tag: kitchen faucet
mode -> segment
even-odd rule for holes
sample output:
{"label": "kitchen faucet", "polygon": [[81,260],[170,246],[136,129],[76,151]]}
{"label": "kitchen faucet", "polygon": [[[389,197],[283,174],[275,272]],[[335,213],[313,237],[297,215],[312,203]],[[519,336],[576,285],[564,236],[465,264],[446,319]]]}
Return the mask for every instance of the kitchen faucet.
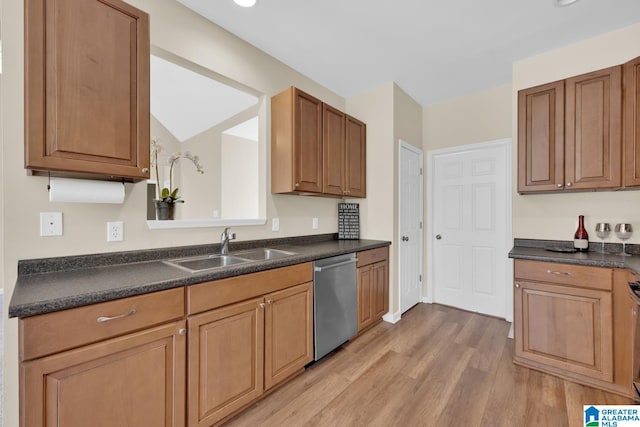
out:
{"label": "kitchen faucet", "polygon": [[229,250],[228,245],[230,240],[235,240],[236,238],[236,234],[234,233],[229,233],[230,227],[226,227],[222,233],[220,242],[221,252],[222,255],[227,255],[229,254]]}

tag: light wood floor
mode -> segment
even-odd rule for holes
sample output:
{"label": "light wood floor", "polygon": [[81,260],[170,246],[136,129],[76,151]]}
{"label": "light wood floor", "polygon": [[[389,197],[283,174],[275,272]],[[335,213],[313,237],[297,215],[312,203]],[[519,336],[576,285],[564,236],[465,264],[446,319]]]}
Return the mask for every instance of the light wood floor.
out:
{"label": "light wood floor", "polygon": [[434,304],[419,304],[403,316],[395,326],[382,322],[338,351],[310,367],[306,372],[229,421],[226,426],[500,426],[510,427],[531,426],[583,426],[583,404],[631,404],[629,399],[573,383],[512,364],[513,340],[507,338],[509,322]]}

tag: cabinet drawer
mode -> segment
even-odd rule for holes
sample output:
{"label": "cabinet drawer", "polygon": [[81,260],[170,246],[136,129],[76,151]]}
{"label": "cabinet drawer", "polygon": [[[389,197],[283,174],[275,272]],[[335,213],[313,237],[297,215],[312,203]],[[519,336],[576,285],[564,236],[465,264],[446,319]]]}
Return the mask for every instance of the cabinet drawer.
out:
{"label": "cabinet drawer", "polygon": [[357,267],[372,264],[384,260],[388,259],[388,247],[387,246],[379,248],[363,251],[357,253],[358,262],[357,263]]}
{"label": "cabinet drawer", "polygon": [[523,279],[537,281],[557,283],[586,288],[605,290],[612,290],[613,269],[597,267],[573,265],[568,264],[522,260],[516,260],[514,269],[515,279]]}
{"label": "cabinet drawer", "polygon": [[180,318],[184,316],[184,287],[132,297],[51,313],[20,319],[20,360],[28,360],[73,348]]}
{"label": "cabinet drawer", "polygon": [[187,314],[190,315],[206,311],[266,294],[300,284],[313,281],[312,263],[304,263],[296,265],[249,274],[194,285],[187,287]]}

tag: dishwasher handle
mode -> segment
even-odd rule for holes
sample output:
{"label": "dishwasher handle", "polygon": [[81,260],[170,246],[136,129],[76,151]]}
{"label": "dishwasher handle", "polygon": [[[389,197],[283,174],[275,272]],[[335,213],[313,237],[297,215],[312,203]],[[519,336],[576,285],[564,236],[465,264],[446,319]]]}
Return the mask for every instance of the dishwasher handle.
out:
{"label": "dishwasher handle", "polygon": [[321,267],[314,266],[314,272],[321,272],[324,270],[326,270],[353,263],[357,262],[359,258],[353,258],[351,259],[333,264],[328,265]]}

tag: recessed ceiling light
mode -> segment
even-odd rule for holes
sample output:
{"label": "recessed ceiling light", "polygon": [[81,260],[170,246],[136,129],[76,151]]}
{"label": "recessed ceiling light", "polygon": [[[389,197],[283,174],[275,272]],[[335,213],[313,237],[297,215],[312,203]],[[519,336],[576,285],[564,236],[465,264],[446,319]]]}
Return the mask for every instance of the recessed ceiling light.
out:
{"label": "recessed ceiling light", "polygon": [[577,2],[579,0],[555,0],[556,4],[556,5],[561,7],[564,6],[568,6],[573,4]]}
{"label": "recessed ceiling light", "polygon": [[252,7],[256,4],[256,0],[234,0],[234,2],[238,5],[242,7]]}

